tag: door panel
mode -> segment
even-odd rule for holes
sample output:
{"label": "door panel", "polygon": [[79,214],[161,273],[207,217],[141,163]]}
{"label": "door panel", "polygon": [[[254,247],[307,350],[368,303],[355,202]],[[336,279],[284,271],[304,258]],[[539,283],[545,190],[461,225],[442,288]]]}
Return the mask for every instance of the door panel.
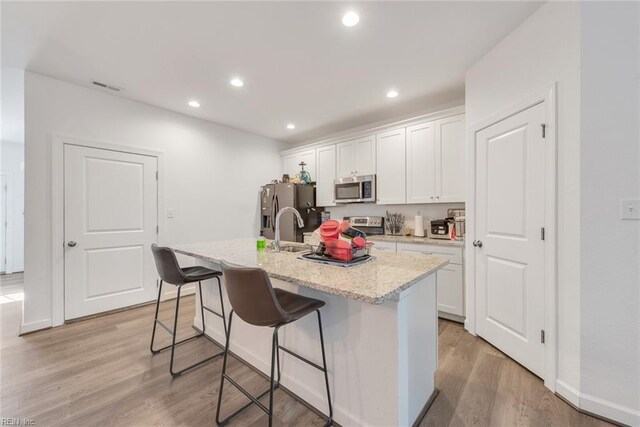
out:
{"label": "door panel", "polygon": [[354,165],[356,175],[362,175],[375,174],[376,169],[375,142],[375,136],[371,135],[354,141],[355,149]]}
{"label": "door panel", "polygon": [[541,239],[541,229],[544,223],[545,142],[541,134],[541,125],[545,120],[545,104],[539,104],[476,133],[476,239],[483,241],[483,246],[476,248],[476,283],[478,334],[539,376],[544,374],[544,346],[540,341],[540,333],[544,326],[544,243]]}
{"label": "door panel", "polygon": [[435,154],[435,131],[433,122],[430,122],[413,126],[406,128],[406,157],[407,191],[407,203],[431,203],[435,201],[435,195],[436,191],[435,184]]}
{"label": "door panel", "polygon": [[330,146],[318,148],[316,151],[316,167],[317,171],[316,188],[316,205],[323,207],[335,205],[334,185],[334,181],[336,177],[336,145],[330,145]]}
{"label": "door panel", "polygon": [[463,114],[436,121],[436,179],[436,199],[440,202],[465,202],[465,151],[465,116]]}
{"label": "door panel", "polygon": [[405,161],[406,157],[405,148],[405,129],[400,129],[378,134],[376,139],[377,151],[377,204],[402,204],[406,203],[406,172]]}
{"label": "door panel", "polygon": [[[157,161],[155,157],[70,145],[64,146],[65,229],[65,319],[72,319],[150,301],[156,297],[157,274],[150,248],[151,244],[157,241]],[[75,246],[69,246],[68,242],[75,242]]]}

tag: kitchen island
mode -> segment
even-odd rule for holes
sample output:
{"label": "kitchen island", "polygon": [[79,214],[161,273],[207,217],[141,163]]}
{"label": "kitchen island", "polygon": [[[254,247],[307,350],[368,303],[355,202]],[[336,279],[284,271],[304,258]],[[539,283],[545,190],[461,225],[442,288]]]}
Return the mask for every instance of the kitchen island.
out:
{"label": "kitchen island", "polygon": [[[260,267],[268,273],[274,286],[325,301],[326,305],[322,309],[325,343],[335,421],[343,425],[407,426],[412,424],[435,394],[434,375],[437,365],[437,342],[436,271],[446,265],[448,261],[440,257],[384,253],[376,254],[374,259],[360,265],[346,268],[310,262],[299,258],[300,253],[290,252],[257,251],[255,238],[172,246],[177,253],[194,257],[198,264],[220,269],[220,261],[243,267]],[[325,414],[327,409],[323,375],[289,355],[281,353],[282,385]],[[231,351],[268,376],[271,350],[271,329],[251,326],[236,317],[230,347]],[[312,360],[320,361],[320,346],[316,319],[311,315],[281,329],[280,336],[281,344]],[[205,311],[207,335],[219,343],[224,343],[224,333],[221,320]],[[203,286],[204,305],[218,309],[217,286]],[[200,310],[197,306],[194,326],[201,328]],[[231,309],[223,290],[227,314]]]}

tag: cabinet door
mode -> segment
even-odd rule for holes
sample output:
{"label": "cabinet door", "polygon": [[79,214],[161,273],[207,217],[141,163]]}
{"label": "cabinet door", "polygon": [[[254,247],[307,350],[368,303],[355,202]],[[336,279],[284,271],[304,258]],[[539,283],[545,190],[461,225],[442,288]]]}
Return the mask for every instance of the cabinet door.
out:
{"label": "cabinet door", "polygon": [[356,175],[364,175],[375,174],[376,170],[376,158],[375,135],[372,135],[359,139],[353,142],[354,146],[354,167]]}
{"label": "cabinet door", "polygon": [[406,129],[406,167],[407,203],[433,203],[436,197],[435,172],[436,157],[435,148],[435,131],[434,122],[419,124],[420,125],[411,126]]}
{"label": "cabinet door", "polygon": [[464,316],[463,299],[463,275],[462,266],[457,264],[450,264],[437,271],[437,296],[438,310],[444,312],[460,316]]}
{"label": "cabinet door", "polygon": [[435,137],[436,141],[436,201],[441,202],[465,202],[465,155],[466,151],[465,136],[465,125],[464,114],[461,114],[436,121]]}
{"label": "cabinet door", "polygon": [[335,205],[334,186],[334,180],[336,176],[336,145],[331,145],[316,149],[316,205],[323,207]]}
{"label": "cabinet door", "polygon": [[376,134],[377,174],[377,204],[402,204],[406,203],[405,140],[405,128]]}
{"label": "cabinet door", "polygon": [[282,157],[283,165],[283,174],[288,174],[292,178],[300,172],[301,168],[299,165],[302,161],[306,163],[305,170],[308,171],[311,177],[312,181],[316,181],[316,156],[315,149],[289,154]]}
{"label": "cabinet door", "polygon": [[355,171],[355,144],[351,141],[347,141],[336,145],[337,155],[337,177],[341,178],[345,177],[349,177],[353,175]]}

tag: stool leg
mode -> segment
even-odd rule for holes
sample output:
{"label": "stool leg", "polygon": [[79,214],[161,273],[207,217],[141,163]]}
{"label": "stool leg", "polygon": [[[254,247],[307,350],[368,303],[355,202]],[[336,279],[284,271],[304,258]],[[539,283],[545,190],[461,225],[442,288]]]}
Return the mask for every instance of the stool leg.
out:
{"label": "stool leg", "polygon": [[325,379],[325,383],[326,387],[329,410],[329,417],[327,421],[326,425],[331,425],[333,416],[331,400],[329,384],[328,376],[326,359],[324,346],[323,331],[321,320],[321,315],[319,310],[316,310],[318,318],[318,322],[319,330],[321,345],[323,368]]}
{"label": "stool leg", "polygon": [[222,287],[220,277],[216,276],[217,282],[218,282],[219,294],[222,318],[225,335],[225,338],[228,334],[227,329],[227,323],[225,313],[223,297],[222,291]]}
{"label": "stool leg", "polygon": [[269,420],[269,427],[273,426],[272,425],[273,417],[273,396],[275,387],[274,386],[274,379],[275,371],[274,373],[276,353],[278,352],[277,344],[278,340],[278,327],[275,327],[274,330],[272,340],[271,370],[270,379],[270,384],[269,407],[269,414],[268,412]]}
{"label": "stool leg", "polygon": [[175,348],[176,346],[177,328],[179,312],[179,308],[181,291],[182,286],[178,286],[176,301],[176,305],[174,323],[173,331],[171,348],[170,367],[170,371],[171,375],[175,377],[181,374],[181,372],[175,373],[173,369]]}
{"label": "stool leg", "polygon": [[200,335],[204,335],[205,331],[205,317],[203,299],[202,290],[202,286],[201,281],[198,282],[199,290],[199,295],[201,312],[202,326],[202,330]]}
{"label": "stool leg", "polygon": [[226,373],[227,361],[228,354],[230,341],[232,321],[234,312],[235,311],[231,310],[229,318],[225,347],[223,355],[223,362],[220,386],[218,394],[218,400],[216,412],[216,424],[220,425],[224,424],[220,421],[220,413],[222,397],[224,382]]}
{"label": "stool leg", "polygon": [[275,333],[276,352],[277,372],[277,378],[276,389],[280,385],[281,377],[280,359],[279,356],[279,330],[277,330],[273,333]]}
{"label": "stool leg", "polygon": [[153,347],[155,336],[157,323],[159,311],[160,301],[162,292],[163,280],[161,279],[159,284],[159,288],[157,301],[156,305],[155,314],[153,325],[152,335],[150,347],[151,354],[155,354],[160,351],[155,351]]}

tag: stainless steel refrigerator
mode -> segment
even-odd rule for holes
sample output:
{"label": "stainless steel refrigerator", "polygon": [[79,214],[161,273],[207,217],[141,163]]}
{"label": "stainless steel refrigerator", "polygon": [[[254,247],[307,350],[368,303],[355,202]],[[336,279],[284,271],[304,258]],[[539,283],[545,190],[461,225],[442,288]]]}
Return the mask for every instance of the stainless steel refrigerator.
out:
{"label": "stainless steel refrigerator", "polygon": [[275,218],[279,210],[285,207],[293,207],[300,213],[305,225],[300,229],[291,212],[285,213],[280,217],[280,240],[285,241],[303,242],[303,232],[316,230],[320,223],[320,215],[323,209],[315,207],[315,186],[286,183],[268,184],[261,187],[261,230],[264,237],[268,239],[273,239],[275,235]]}

